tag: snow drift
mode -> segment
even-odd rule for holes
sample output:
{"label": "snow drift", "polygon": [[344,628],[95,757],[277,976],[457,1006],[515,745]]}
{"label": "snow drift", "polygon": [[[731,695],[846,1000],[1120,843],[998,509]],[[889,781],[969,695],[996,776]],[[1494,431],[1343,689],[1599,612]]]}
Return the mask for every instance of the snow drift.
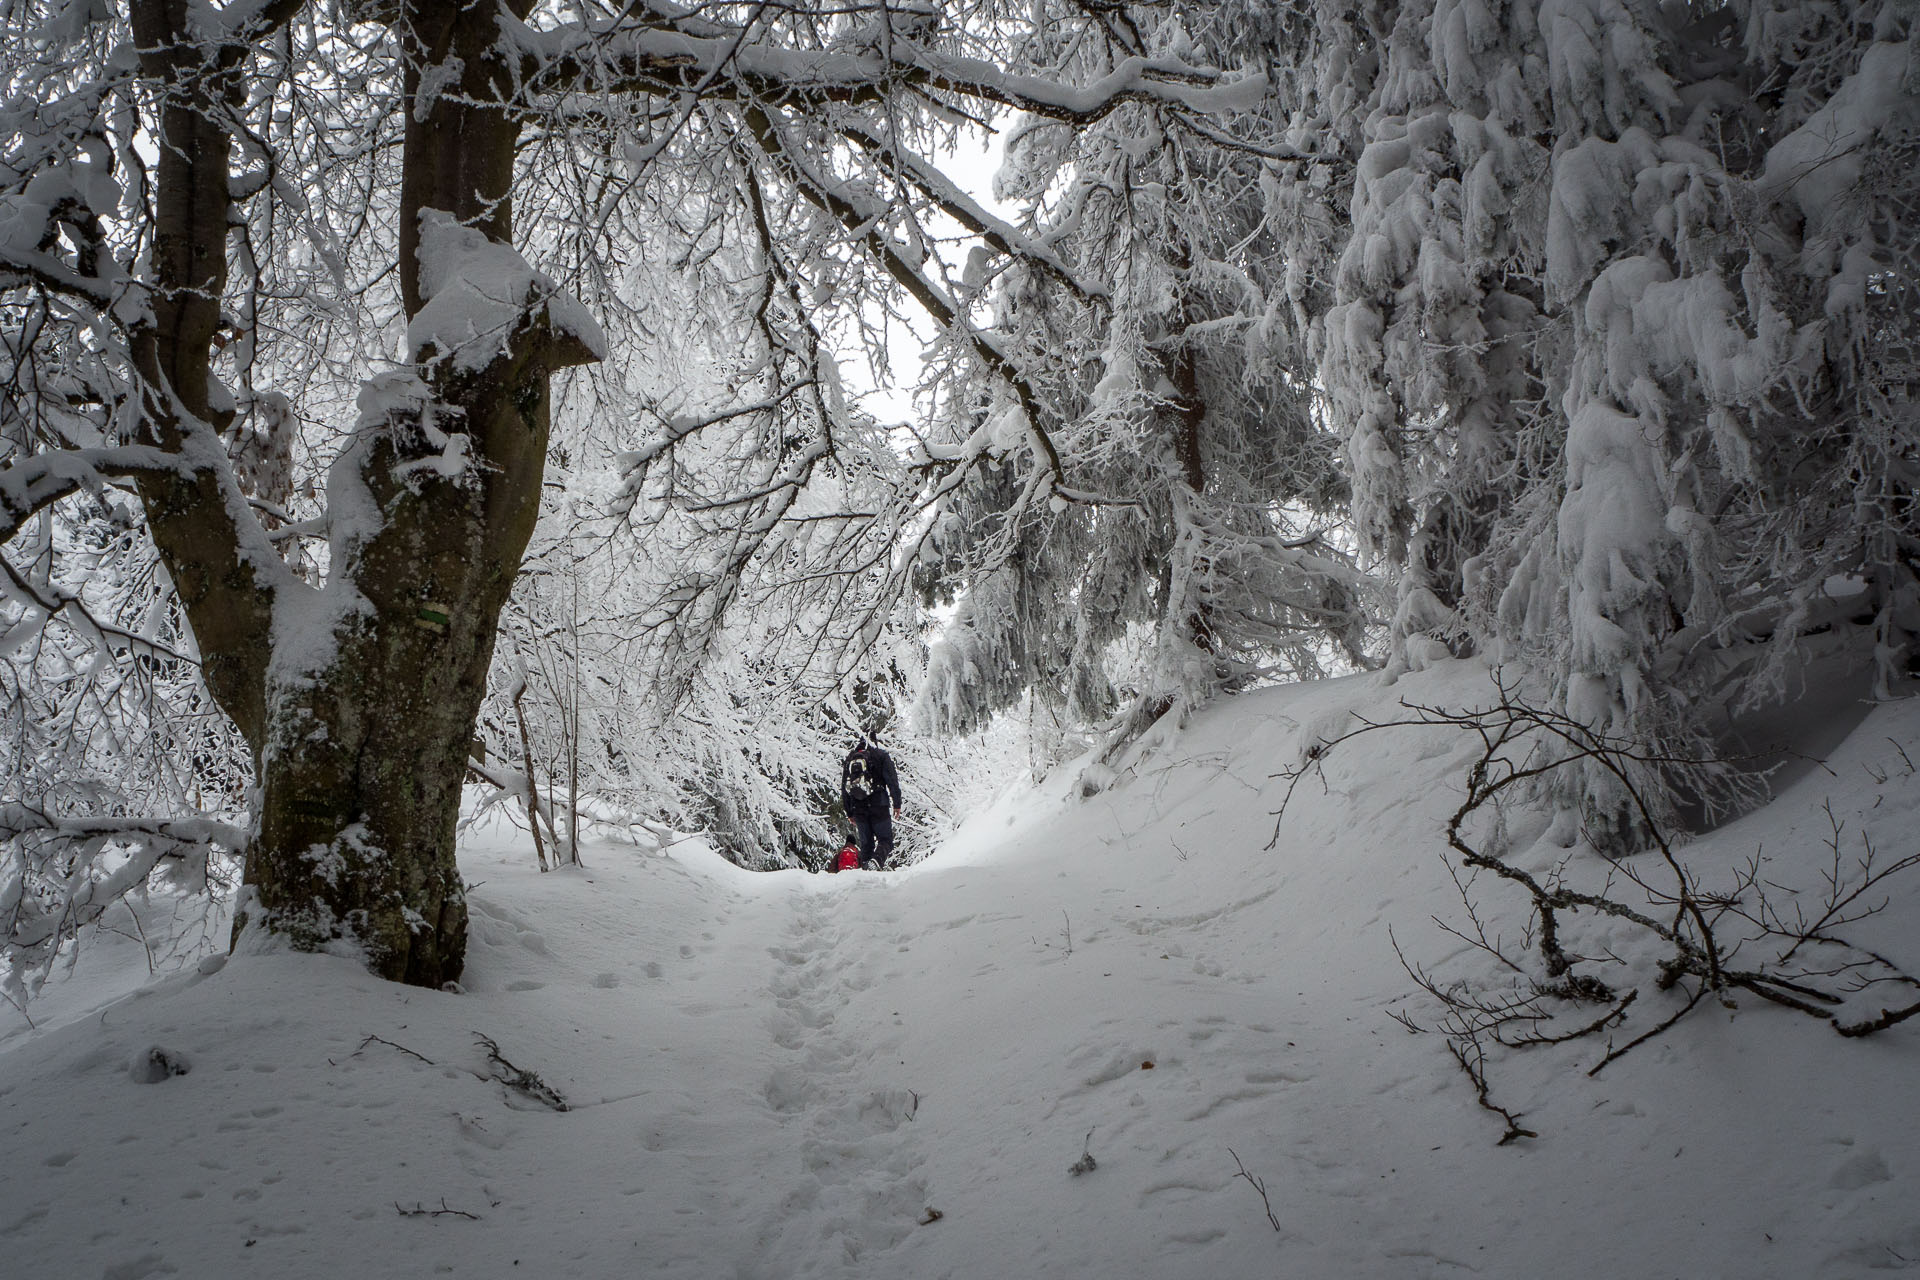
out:
{"label": "snow drift", "polygon": [[[1484,668],[1453,662],[1384,686],[1365,678],[1230,698],[1084,802],[1066,788],[1005,797],[914,869],[884,876],[744,873],[696,842],[590,847],[585,870],[538,875],[516,834],[502,827],[463,850],[475,922],[465,991],[439,994],[379,982],[348,960],[281,953],[213,959],[111,999],[133,943],[83,956],[36,1033],[10,1020],[0,1052],[0,1241],[9,1274],[93,1277],[276,1275],[1004,1277],[1853,1276],[1920,1265],[1920,1124],[1910,1103],[1920,1048],[1911,1024],[1860,1042],[1758,1001],[1699,1013],[1589,1079],[1603,1044],[1586,1040],[1497,1062],[1491,1091],[1539,1136],[1509,1145],[1435,1035],[1412,1035],[1390,1015],[1427,1016],[1392,942],[1422,965],[1471,964],[1474,951],[1430,919],[1462,924],[1439,837],[1474,745],[1440,730],[1385,731],[1325,753],[1274,832],[1284,769],[1364,715],[1390,717],[1400,700],[1472,706],[1490,691]],[[1818,881],[1832,821],[1894,858],[1916,850],[1920,704],[1879,704],[1841,746],[1769,804],[1686,849],[1703,866],[1762,855],[1775,882]],[[1896,880],[1867,940],[1910,964],[1919,896]],[[1620,1040],[1678,1008],[1675,995],[1646,990]],[[1517,934],[1520,904],[1485,888],[1488,928]],[[1541,824],[1514,814],[1512,844],[1524,857]]]}

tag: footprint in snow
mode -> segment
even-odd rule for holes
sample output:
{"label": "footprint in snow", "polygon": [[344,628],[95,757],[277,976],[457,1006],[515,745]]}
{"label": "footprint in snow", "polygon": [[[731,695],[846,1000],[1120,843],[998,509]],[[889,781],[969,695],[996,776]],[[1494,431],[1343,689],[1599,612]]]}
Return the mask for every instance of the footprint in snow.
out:
{"label": "footprint in snow", "polygon": [[769,1106],[776,1112],[789,1113],[803,1109],[818,1095],[818,1089],[805,1071],[791,1067],[780,1067],[773,1072],[764,1090],[764,1095]]}
{"label": "footprint in snow", "polygon": [[102,1280],[147,1280],[148,1277],[177,1274],[179,1269],[158,1253],[149,1253],[128,1261],[109,1266],[102,1272]]}
{"label": "footprint in snow", "polygon": [[[1138,1072],[1156,1070],[1161,1064],[1160,1057],[1156,1050],[1150,1048],[1113,1051],[1105,1064],[1083,1079],[1081,1089],[1093,1089]],[[1087,1048],[1069,1060],[1068,1066],[1077,1068],[1082,1064],[1098,1057],[1101,1051],[1094,1048]]]}
{"label": "footprint in snow", "polygon": [[1868,1148],[1846,1158],[1838,1164],[1828,1179],[1828,1187],[1837,1190],[1849,1191],[1892,1180],[1893,1175],[1878,1149]]}
{"label": "footprint in snow", "polygon": [[1249,1084],[1264,1085],[1287,1084],[1300,1084],[1310,1081],[1311,1077],[1308,1073],[1290,1072],[1282,1069],[1262,1070],[1256,1069],[1247,1073],[1245,1079]]}

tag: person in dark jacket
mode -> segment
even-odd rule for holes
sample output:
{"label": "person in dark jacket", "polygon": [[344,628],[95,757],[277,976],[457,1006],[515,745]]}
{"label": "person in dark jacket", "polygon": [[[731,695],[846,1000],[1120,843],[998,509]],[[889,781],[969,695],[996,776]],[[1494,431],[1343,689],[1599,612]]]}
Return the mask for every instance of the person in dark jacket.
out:
{"label": "person in dark jacket", "polygon": [[901,792],[894,763],[886,751],[870,741],[862,740],[843,759],[841,798],[844,809],[853,826],[862,869],[880,870],[891,855],[894,842],[893,821],[901,812]]}

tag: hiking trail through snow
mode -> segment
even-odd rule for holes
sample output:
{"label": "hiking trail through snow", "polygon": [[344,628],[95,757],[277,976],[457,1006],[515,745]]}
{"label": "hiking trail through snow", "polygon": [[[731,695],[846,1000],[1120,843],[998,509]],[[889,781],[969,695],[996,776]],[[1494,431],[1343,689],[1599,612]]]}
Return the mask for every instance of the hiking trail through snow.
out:
{"label": "hiking trail through snow", "polygon": [[[520,832],[495,822],[462,838],[473,923],[462,992],[421,991],[376,981],[352,957],[249,953],[152,980],[132,931],[83,953],[36,1033],[0,1023],[0,1253],[7,1274],[95,1280],[394,1277],[722,1280],[1048,1280],[1052,1277],[1416,1280],[1457,1272],[1513,1280],[1681,1276],[1839,1280],[1920,1267],[1920,1117],[1908,1103],[1920,1045],[1908,1028],[1856,1043],[1795,1014],[1753,1006],[1702,1013],[1589,1079],[1598,1044],[1503,1059],[1492,1088],[1540,1137],[1507,1146],[1437,1035],[1410,1035],[1390,1014],[1427,1015],[1395,950],[1440,967],[1477,953],[1433,921],[1460,902],[1437,852],[1463,764],[1458,741],[1423,730],[1332,753],[1274,834],[1275,771],[1362,706],[1384,719],[1405,691],[1342,683],[1237,698],[1091,800],[1059,787],[979,813],[926,863],[885,874],[746,873],[693,839],[669,847],[591,844],[585,868],[539,874]],[[1834,820],[1893,859],[1920,849],[1920,703],[1877,707],[1861,731],[1772,805],[1688,846],[1703,867],[1766,853],[1775,879],[1817,877]],[[1890,885],[1888,912],[1863,924],[1870,945],[1908,958],[1920,899],[1912,881]],[[1419,677],[1420,697],[1463,705],[1482,693],[1486,675],[1463,666]],[[505,1083],[479,1037],[567,1100],[565,1112]],[[1518,931],[1527,922],[1488,892],[1489,927]],[[1678,998],[1646,989],[1635,1035]],[[154,1070],[155,1048],[187,1073]]]}
{"label": "hiking trail through snow", "polygon": [[812,1275],[893,1247],[914,1230],[927,1209],[927,1185],[917,1172],[924,1161],[910,1129],[919,1103],[915,1093],[902,1087],[874,1087],[872,1065],[896,1049],[897,1038],[863,1035],[844,1020],[854,994],[871,989],[879,959],[861,945],[845,914],[852,892],[794,895],[795,914],[782,941],[770,949],[777,966],[769,986],[773,1040],[787,1055],[766,1081],[766,1100],[790,1133],[797,1133],[797,1185],[775,1205],[760,1235],[761,1249],[748,1277]]}

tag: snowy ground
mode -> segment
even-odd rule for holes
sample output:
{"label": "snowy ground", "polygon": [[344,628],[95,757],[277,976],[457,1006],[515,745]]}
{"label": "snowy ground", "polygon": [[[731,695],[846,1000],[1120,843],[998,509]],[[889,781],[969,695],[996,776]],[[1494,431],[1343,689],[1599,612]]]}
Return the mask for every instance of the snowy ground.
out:
{"label": "snowy ground", "polygon": [[[1389,1012],[1424,1013],[1387,937],[1424,962],[1457,962],[1462,947],[1429,921],[1458,907],[1437,852],[1469,748],[1440,731],[1407,731],[1347,744],[1299,794],[1270,852],[1280,768],[1351,705],[1384,714],[1398,697],[1484,701],[1486,675],[1461,665],[1383,690],[1361,679],[1234,699],[1089,801],[1030,794],[979,816],[923,865],[887,876],[742,873],[700,848],[591,847],[586,872],[539,875],[509,835],[477,839],[462,861],[476,888],[466,992],[435,994],[380,983],[339,958],[251,955],[152,983],[110,1004],[111,964],[83,963],[34,1033],[0,1010],[0,1273],[10,1277],[453,1276],[900,1277],[1844,1277],[1920,1268],[1920,1023],[1848,1042],[1813,1020],[1762,1005],[1701,1013],[1588,1079],[1603,1046],[1590,1041],[1498,1065],[1493,1095],[1540,1135],[1508,1146],[1435,1035],[1410,1035]],[[1879,706],[1844,745],[1772,805],[1692,847],[1703,863],[1766,851],[1780,880],[1808,874],[1824,855],[1825,803],[1894,858],[1920,845],[1920,778],[1920,703]],[[1904,883],[1865,933],[1910,966],[1920,965],[1920,885]],[[565,1096],[562,1113],[493,1081],[478,1034]],[[1645,1030],[1671,1009],[1649,988],[1628,1031]],[[156,1045],[191,1069],[147,1083]]]}

